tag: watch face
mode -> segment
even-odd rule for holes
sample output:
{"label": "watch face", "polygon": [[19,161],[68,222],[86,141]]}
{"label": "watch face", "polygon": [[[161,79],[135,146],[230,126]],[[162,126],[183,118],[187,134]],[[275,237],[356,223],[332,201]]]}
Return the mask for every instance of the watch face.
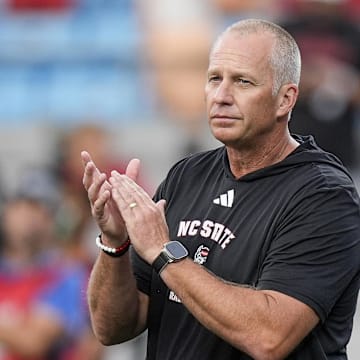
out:
{"label": "watch face", "polygon": [[174,259],[181,259],[187,256],[188,255],[188,251],[186,249],[180,242],[176,241],[172,241],[166,244],[166,246],[167,251],[168,251]]}

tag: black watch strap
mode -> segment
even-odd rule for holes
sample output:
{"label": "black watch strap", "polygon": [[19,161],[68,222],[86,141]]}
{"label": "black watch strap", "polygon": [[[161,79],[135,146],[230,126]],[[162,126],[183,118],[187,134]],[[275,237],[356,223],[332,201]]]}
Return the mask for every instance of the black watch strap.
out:
{"label": "black watch strap", "polygon": [[159,275],[169,263],[177,262],[187,257],[188,255],[188,251],[183,244],[178,241],[171,241],[164,244],[163,249],[158,256],[154,261],[152,265],[155,270]]}
{"label": "black watch strap", "polygon": [[164,269],[169,262],[169,259],[162,251],[157,258],[155,260],[152,265],[157,274],[160,274],[163,269]]}

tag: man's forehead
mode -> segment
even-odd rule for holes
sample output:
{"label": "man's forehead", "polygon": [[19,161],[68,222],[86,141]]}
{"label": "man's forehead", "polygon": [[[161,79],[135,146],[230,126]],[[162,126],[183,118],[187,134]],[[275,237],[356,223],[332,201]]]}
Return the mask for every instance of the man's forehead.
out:
{"label": "man's forehead", "polygon": [[266,37],[261,34],[256,33],[246,34],[238,33],[235,31],[224,33],[214,46],[210,55],[210,63],[214,63],[225,60],[231,61],[250,62],[256,62],[269,57],[269,52],[272,45],[272,40],[270,36]]}
{"label": "man's forehead", "polygon": [[231,29],[223,33],[219,38],[220,40],[223,39],[236,39],[243,42],[246,41],[251,41],[258,40],[270,42],[274,39],[274,34],[270,32],[265,30],[261,31],[260,30],[244,31],[234,28],[236,29]]}

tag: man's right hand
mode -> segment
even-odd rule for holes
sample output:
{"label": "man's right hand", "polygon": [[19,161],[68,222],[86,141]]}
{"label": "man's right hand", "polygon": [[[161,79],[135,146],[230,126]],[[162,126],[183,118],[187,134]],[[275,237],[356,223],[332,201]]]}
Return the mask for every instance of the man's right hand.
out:
{"label": "man's right hand", "polygon": [[[111,185],[108,181],[105,173],[101,173],[93,161],[89,153],[85,151],[81,151],[81,156],[84,167],[83,184],[87,192],[90,203],[92,215],[97,223],[102,233],[107,239],[111,243],[110,246],[120,246],[127,238],[127,232],[125,224],[117,206],[112,199],[111,194]],[[136,181],[139,172],[140,162],[138,159],[132,159],[129,163],[125,172],[127,176]]]}

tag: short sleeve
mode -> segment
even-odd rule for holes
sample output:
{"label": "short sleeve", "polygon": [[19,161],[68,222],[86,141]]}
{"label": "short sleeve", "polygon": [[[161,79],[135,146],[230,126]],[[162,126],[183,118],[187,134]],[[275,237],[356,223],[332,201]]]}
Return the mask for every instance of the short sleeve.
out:
{"label": "short sleeve", "polygon": [[359,255],[360,247],[360,226],[359,205],[357,199],[353,198],[350,193],[343,188],[324,188],[313,192],[299,201],[294,201],[283,218],[262,265],[258,285],[259,289],[275,290],[284,293],[297,299],[310,306],[318,315],[323,322],[334,305],[349,284],[359,273],[360,259]]}
{"label": "short sleeve", "polygon": [[131,259],[133,270],[134,275],[137,283],[137,288],[142,292],[150,296],[151,290],[151,280],[152,270],[151,266],[146,263],[136,252],[132,247],[131,250]]}

